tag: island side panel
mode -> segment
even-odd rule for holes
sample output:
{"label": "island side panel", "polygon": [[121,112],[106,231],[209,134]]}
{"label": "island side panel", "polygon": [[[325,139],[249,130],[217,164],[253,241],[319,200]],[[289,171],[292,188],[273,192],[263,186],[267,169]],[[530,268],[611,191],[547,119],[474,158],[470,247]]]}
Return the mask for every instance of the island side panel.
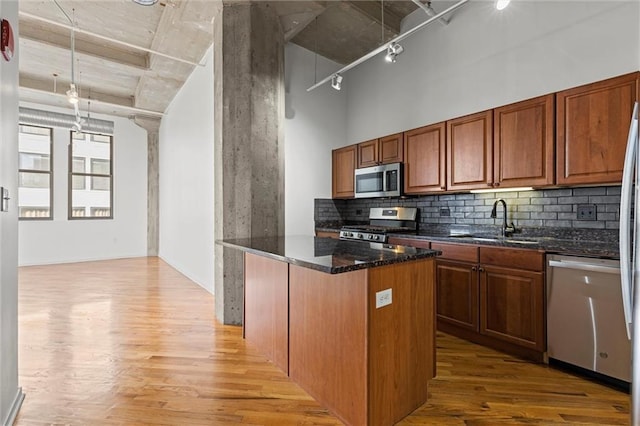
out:
{"label": "island side panel", "polygon": [[282,370],[288,373],[288,267],[288,263],[271,259],[266,257],[245,253],[245,261],[244,310],[243,333],[246,340]]}
{"label": "island side panel", "polygon": [[290,265],[290,352],[289,377],[346,424],[359,426],[367,424],[367,362],[366,358],[367,318],[367,273],[365,269],[338,274],[328,274],[309,269]]}
{"label": "island side panel", "polygon": [[[370,425],[389,425],[394,424],[425,403],[427,399],[427,382],[435,376],[435,331],[436,327],[435,302],[435,271],[433,258],[369,269],[369,407]],[[376,309],[376,292],[391,289],[391,303]]]}

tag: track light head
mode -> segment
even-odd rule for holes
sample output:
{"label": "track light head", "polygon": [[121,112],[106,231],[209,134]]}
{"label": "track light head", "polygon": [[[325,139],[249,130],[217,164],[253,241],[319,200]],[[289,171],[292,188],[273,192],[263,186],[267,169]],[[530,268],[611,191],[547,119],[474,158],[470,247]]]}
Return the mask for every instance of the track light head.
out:
{"label": "track light head", "polygon": [[331,86],[336,90],[341,90],[341,85],[343,78],[340,74],[337,73],[333,75],[331,79]]}
{"label": "track light head", "polygon": [[75,84],[71,83],[70,88],[66,93],[69,104],[70,103],[74,105],[79,103],[79,98],[77,90]]}
{"label": "track light head", "polygon": [[497,10],[502,10],[506,8],[509,5],[510,1],[511,0],[497,0],[495,6]]}
{"label": "track light head", "polygon": [[151,6],[155,4],[159,0],[133,0],[133,2],[144,6]]}
{"label": "track light head", "polygon": [[404,50],[404,48],[399,44],[395,42],[393,42],[388,46],[387,51],[385,58],[386,61],[391,63],[395,63],[396,61],[397,56],[401,54]]}

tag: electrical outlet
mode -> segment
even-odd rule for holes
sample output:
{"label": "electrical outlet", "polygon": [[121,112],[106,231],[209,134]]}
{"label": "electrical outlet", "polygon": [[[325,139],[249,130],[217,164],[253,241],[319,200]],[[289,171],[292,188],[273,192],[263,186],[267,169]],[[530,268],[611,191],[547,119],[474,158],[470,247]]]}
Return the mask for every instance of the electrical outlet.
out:
{"label": "electrical outlet", "polygon": [[443,217],[450,217],[450,209],[448,208],[440,208],[440,216]]}
{"label": "electrical outlet", "polygon": [[596,217],[596,205],[592,204],[588,204],[584,205],[577,205],[577,220],[593,221],[597,220]]}
{"label": "electrical outlet", "polygon": [[376,293],[376,309],[389,305],[392,303],[392,289],[390,288],[377,292]]}

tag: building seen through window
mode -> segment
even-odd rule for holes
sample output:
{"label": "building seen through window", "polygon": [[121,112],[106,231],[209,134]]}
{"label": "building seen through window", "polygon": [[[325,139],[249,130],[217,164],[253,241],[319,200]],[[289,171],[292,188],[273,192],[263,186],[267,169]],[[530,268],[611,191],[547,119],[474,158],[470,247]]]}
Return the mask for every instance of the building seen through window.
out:
{"label": "building seen through window", "polygon": [[112,172],[112,136],[72,132],[69,157],[70,176],[69,193],[69,218],[112,218],[112,183],[113,179]]}
{"label": "building seen through window", "polygon": [[19,145],[18,162],[19,166],[18,185],[18,211],[20,219],[52,219],[52,129],[43,127],[19,125]]}

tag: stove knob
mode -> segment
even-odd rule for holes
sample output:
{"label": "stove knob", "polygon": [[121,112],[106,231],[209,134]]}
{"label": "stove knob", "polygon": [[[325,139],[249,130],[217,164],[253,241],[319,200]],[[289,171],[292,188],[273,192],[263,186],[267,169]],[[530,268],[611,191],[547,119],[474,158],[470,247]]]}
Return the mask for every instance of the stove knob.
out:
{"label": "stove knob", "polygon": [[379,235],[375,235],[374,238],[375,240],[379,240],[380,238],[380,236]]}
{"label": "stove knob", "polygon": [[[370,240],[374,238],[375,237],[371,234],[369,234],[368,236],[368,240],[369,238]],[[376,237],[377,239],[377,236]]]}
{"label": "stove knob", "polygon": [[352,233],[350,232],[345,232],[344,235],[346,237],[351,237],[352,235]]}
{"label": "stove knob", "polygon": [[356,237],[362,239],[363,237],[364,236],[360,233],[358,233]]}

